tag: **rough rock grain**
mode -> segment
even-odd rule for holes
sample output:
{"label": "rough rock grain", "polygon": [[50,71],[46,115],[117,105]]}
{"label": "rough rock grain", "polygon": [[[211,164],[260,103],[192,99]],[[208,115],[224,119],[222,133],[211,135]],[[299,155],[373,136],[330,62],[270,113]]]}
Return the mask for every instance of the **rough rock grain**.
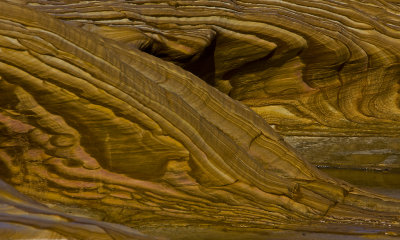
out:
{"label": "rough rock grain", "polygon": [[[18,190],[43,202],[77,206],[88,209],[104,220],[132,226],[205,225],[211,227],[221,226],[236,230],[276,228],[310,230],[317,224],[319,230],[346,232],[345,224],[359,224],[395,234],[399,233],[400,201],[362,191],[346,183],[328,177],[299,157],[266,122],[262,117],[241,103],[234,100],[190,72],[194,73],[211,83],[229,90],[229,95],[253,107],[267,107],[274,94],[282,101],[288,95],[306,103],[292,106],[310,106],[312,112],[331,108],[330,101],[318,101],[326,95],[344,96],[331,101],[344,107],[330,109],[333,116],[347,117],[328,117],[334,126],[352,131],[359,130],[373,117],[365,117],[354,104],[363,109],[363,97],[357,93],[362,84],[367,102],[385,100],[379,119],[371,123],[379,129],[397,129],[393,95],[397,87],[387,69],[377,63],[375,72],[367,68],[364,76],[381,84],[371,84],[352,77],[346,79],[340,88],[330,68],[345,63],[340,69],[349,74],[364,68],[362,50],[350,53],[350,49],[327,36],[310,31],[307,38],[300,34],[302,28],[293,24],[293,32],[280,26],[288,20],[284,16],[310,9],[316,13],[329,6],[317,8],[314,2],[288,3],[282,7],[269,7],[272,1],[234,2],[229,1],[185,2],[108,1],[20,1],[16,4],[2,1],[0,5],[0,158],[2,177]],[[359,21],[333,15],[334,20],[348,24],[362,33],[373,31],[362,16],[347,12],[345,7],[336,7],[345,15],[351,15]],[[196,70],[208,71],[206,64],[210,47],[214,47],[214,56],[223,56],[215,61],[213,77],[208,79]],[[246,86],[251,87],[268,84],[257,90],[265,93],[259,103]],[[254,74],[270,62],[279,63],[271,73]],[[285,82],[303,87],[284,94]],[[279,76],[286,73],[290,75],[269,81],[259,80],[259,76]],[[387,30],[386,42],[396,43],[395,32]],[[396,73],[396,65],[384,56],[385,63]],[[231,47],[218,52],[218,40]],[[320,49],[325,55],[320,59],[313,57]],[[299,70],[296,78],[291,75],[293,68]],[[314,74],[311,69],[319,69],[320,77]],[[314,76],[306,81],[298,76]],[[324,125],[312,123],[310,129]],[[295,117],[296,125],[304,118]],[[331,229],[327,223],[339,226]],[[275,91],[272,95],[263,88]],[[227,81],[221,76],[231,76]]]}

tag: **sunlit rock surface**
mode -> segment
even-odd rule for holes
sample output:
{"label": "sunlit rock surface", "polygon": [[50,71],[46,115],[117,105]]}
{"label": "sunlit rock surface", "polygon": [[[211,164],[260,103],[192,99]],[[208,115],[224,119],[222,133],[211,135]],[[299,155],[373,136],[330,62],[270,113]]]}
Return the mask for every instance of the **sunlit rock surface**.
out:
{"label": "sunlit rock surface", "polygon": [[372,229],[374,234],[397,236],[399,229],[400,201],[366,192],[344,182],[330,178],[305,161],[267,124],[266,120],[282,134],[306,136],[398,136],[398,75],[397,4],[388,2],[374,3],[311,1],[153,1],[1,1],[0,6],[0,168],[2,178],[21,192],[57,209],[77,211],[84,208],[86,216],[139,228],[148,228],[192,226],[233,231],[259,231],[269,229],[284,229],[359,234],[371,233],[367,231],[353,231],[347,226],[357,224],[363,229]]}
{"label": "sunlit rock surface", "polygon": [[[249,106],[284,136],[302,136],[302,142],[293,142],[297,144],[318,142],[318,137],[386,137],[389,142],[400,142],[399,63],[399,6],[397,1],[310,1],[298,0],[276,1],[148,1],[24,1],[27,5],[87,30],[124,44],[126,48],[136,48],[183,67],[231,97]],[[353,152],[364,151],[361,142],[367,141],[348,138],[347,143],[361,146]],[[378,162],[380,158],[372,153],[368,164]],[[337,152],[328,154],[333,165]],[[318,164],[313,158],[305,157],[309,161]]]}
{"label": "sunlit rock surface", "polygon": [[33,1],[25,1],[27,5],[88,30],[175,63],[190,71],[229,95],[249,106],[263,117],[281,133],[293,135],[338,135],[342,134],[360,136],[376,135],[383,136],[399,136],[398,131],[400,127],[399,86],[400,67],[398,59],[400,50],[399,17],[400,9],[397,1],[355,1],[351,0],[331,1],[308,1],[298,0],[276,1],[150,1]]}

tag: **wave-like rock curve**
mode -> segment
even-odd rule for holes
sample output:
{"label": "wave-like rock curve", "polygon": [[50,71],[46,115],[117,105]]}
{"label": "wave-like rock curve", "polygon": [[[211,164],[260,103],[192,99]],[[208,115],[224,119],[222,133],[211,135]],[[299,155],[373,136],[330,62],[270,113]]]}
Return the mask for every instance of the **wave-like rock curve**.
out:
{"label": "wave-like rock curve", "polygon": [[[205,21],[215,21],[225,25],[215,27],[228,35],[224,41],[232,42],[240,34],[238,45],[244,39],[268,50],[263,57],[253,59],[250,63],[266,60],[295,57],[307,42],[293,33],[263,23],[249,22],[218,16],[219,7],[226,11],[226,6],[213,6],[209,13],[216,17],[203,17],[201,11],[193,11],[193,17],[186,17],[179,10],[181,3],[148,8],[149,4],[134,6],[127,2],[97,2],[99,7],[88,2],[48,5],[46,1],[36,1],[33,9],[0,1],[0,132],[0,154],[1,172],[5,179],[23,193],[45,202],[85,207],[105,220],[135,226],[179,225],[183,224],[223,226],[236,229],[256,229],[275,228],[308,229],[303,223],[316,224],[327,222],[333,224],[357,223],[372,227],[377,222],[398,233],[400,201],[365,192],[340,181],[329,178],[301,159],[261,117],[247,107],[215,89],[199,78],[175,65],[140,51],[144,45],[154,47],[151,43],[158,36],[130,29],[132,16],[126,20],[118,15],[146,16],[146,11],[159,17],[143,17],[146,23],[153,19],[161,26],[190,25],[203,25]],[[183,52],[193,52],[199,59],[207,57],[207,51],[190,50],[193,44],[181,45],[161,39],[160,51],[166,51],[165,56],[178,64]],[[220,62],[226,67],[216,67],[215,77],[226,68],[235,67],[227,72],[232,76],[248,63],[248,56]],[[241,33],[240,28],[257,31],[266,30],[277,39],[290,42],[285,49],[280,49],[272,42],[250,34]],[[54,12],[76,23],[60,21],[40,11]],[[128,43],[121,43],[124,39],[111,39],[97,35],[98,31],[109,36],[126,36]],[[210,38],[210,44],[198,43],[205,48],[218,46],[218,38]],[[104,28],[84,24],[89,21],[106,21]],[[196,36],[213,36],[212,31],[194,31]],[[181,67],[199,69],[195,60]],[[120,21],[128,22],[126,29],[112,26]],[[190,26],[187,37],[195,42],[200,38],[193,38]],[[182,17],[175,17],[168,9],[176,10]],[[251,53],[254,44],[248,44],[249,49],[243,53]],[[116,33],[126,30],[134,35]],[[162,22],[165,14],[170,23]],[[173,25],[174,18],[183,21]],[[332,231],[345,231],[339,227]],[[95,34],[87,28],[95,28]],[[244,63],[233,63],[242,59]],[[123,11],[117,8],[129,7]]]}
{"label": "wave-like rock curve", "polygon": [[53,4],[46,1],[26,1],[28,5],[86,29],[123,43],[133,48],[137,48],[179,65],[190,71],[235,99],[242,101],[276,127],[277,131],[285,135],[368,136],[398,136],[400,113],[398,77],[400,73],[399,56],[399,7],[397,1],[310,1],[296,0],[274,1],[159,1],[102,1],[98,2],[76,1],[57,1]]}

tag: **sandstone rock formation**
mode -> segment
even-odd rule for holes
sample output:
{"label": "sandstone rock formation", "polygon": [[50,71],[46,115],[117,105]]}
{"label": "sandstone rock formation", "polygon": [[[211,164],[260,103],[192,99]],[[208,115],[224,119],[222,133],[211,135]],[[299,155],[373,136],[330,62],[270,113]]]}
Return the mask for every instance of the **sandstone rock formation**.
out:
{"label": "sandstone rock formation", "polygon": [[139,1],[58,1],[26,0],[27,5],[85,29],[175,63],[190,71],[235,99],[239,100],[252,108],[283,134],[320,135],[362,135],[398,136],[400,116],[399,101],[399,33],[400,9],[397,1],[351,0],[329,1],[325,0],[313,1],[296,0],[274,1],[269,0],[243,1]]}
{"label": "sandstone rock formation", "polygon": [[48,209],[44,206],[37,203],[26,197],[1,180],[0,181],[0,204],[1,208],[0,217],[0,235],[2,239],[66,239],[99,239],[103,240],[119,239],[156,240],[156,238],[146,236],[130,228],[119,225],[96,221],[74,216]]}
{"label": "sandstone rock formation", "polygon": [[[327,150],[326,154],[309,156],[311,152],[303,148],[299,150],[308,160],[320,165],[334,165],[338,160],[353,168],[372,168],[376,169],[397,168],[400,164],[400,146],[391,144],[390,148],[385,147],[369,149],[368,161],[354,161],[353,152],[366,152],[365,145],[380,146],[379,142],[400,142],[399,129],[399,49],[400,43],[398,38],[399,8],[397,1],[359,1],[355,0],[323,1],[286,0],[282,1],[195,1],[149,1],[52,1],[24,1],[27,5],[78,26],[124,44],[126,48],[137,48],[178,65],[191,72],[228,95],[252,108],[290,142],[296,146],[312,145],[319,149]],[[335,144],[322,144],[331,141]],[[334,148],[347,149],[342,151]]]}
{"label": "sandstone rock formation", "polygon": [[[380,1],[385,7],[366,3],[357,10],[394,12],[371,21],[363,13],[355,14],[356,2],[273,1],[153,1],[39,1],[0,1],[0,151],[1,177],[21,192],[45,203],[57,205],[61,209],[71,206],[84,209],[97,219],[137,227],[177,226],[186,225],[258,230],[270,228],[347,231],[346,224],[358,224],[394,234],[400,233],[399,225],[400,201],[362,191],[346,183],[328,177],[299,157],[266,122],[263,116],[282,131],[321,132],[377,133],[383,129],[389,135],[398,129],[398,84],[396,80],[396,32],[389,28],[395,28],[397,4]],[[229,96],[251,106],[258,114]]]}

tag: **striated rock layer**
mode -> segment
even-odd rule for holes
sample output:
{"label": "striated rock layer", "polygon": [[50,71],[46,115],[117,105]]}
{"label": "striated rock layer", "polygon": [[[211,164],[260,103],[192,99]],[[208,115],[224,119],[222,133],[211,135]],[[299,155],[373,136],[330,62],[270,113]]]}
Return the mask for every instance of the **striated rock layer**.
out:
{"label": "striated rock layer", "polygon": [[21,194],[0,179],[0,206],[1,210],[0,215],[0,235],[2,239],[93,239],[106,240],[119,239],[152,240],[161,239],[146,236],[130,228],[108,223],[73,216],[52,210],[47,208],[42,205],[35,202]]}
{"label": "striated rock layer", "polygon": [[[313,145],[323,137],[335,137],[335,148],[346,149],[348,145],[357,146],[349,155],[355,155],[365,150],[366,145],[379,145],[383,136],[386,142],[400,142],[399,131],[399,33],[399,6],[397,1],[312,1],[296,0],[274,1],[134,1],[32,1],[22,1],[29,6],[90,31],[124,44],[126,48],[136,48],[181,66],[233,98],[245,103],[260,115],[291,143],[296,146]],[[356,165],[351,159],[344,164],[353,168],[372,168],[385,169],[400,164],[400,155],[386,155],[393,164],[376,164],[387,161],[378,153],[381,149],[372,147],[367,155],[368,160]],[[326,153],[322,158],[328,158],[327,164],[334,167],[339,156],[343,156],[341,150]],[[308,157],[313,151],[296,148],[306,159],[318,165],[321,161],[318,156]],[[320,144],[322,148],[332,148],[331,144]]]}
{"label": "striated rock layer", "polygon": [[128,47],[137,48],[174,63],[193,73],[225,93],[249,106],[276,128],[278,132],[285,135],[350,136],[381,136],[399,137],[400,120],[399,79],[400,74],[399,55],[400,41],[399,37],[400,9],[398,1],[372,0],[361,1],[351,0],[330,1],[326,0],[293,0],[275,1],[271,0],[221,1],[157,1],[153,0],[131,1],[57,1],[25,0],[27,5],[78,26],[124,44]]}
{"label": "striated rock layer", "polygon": [[[399,227],[400,201],[368,193],[326,176],[296,155],[291,147],[283,141],[261,117],[244,105],[230,98],[191,73],[175,65],[145,53],[141,49],[170,60],[220,87],[232,85],[230,96],[236,96],[235,89],[234,76],[244,68],[251,82],[254,69],[273,59],[283,64],[290,63],[295,65],[301,51],[307,44],[303,37],[264,22],[264,5],[256,4],[238,13],[239,4],[230,2],[194,2],[193,7],[177,2],[156,6],[139,1],[140,7],[124,1],[80,2],[74,1],[62,2],[52,1],[53,5],[47,5],[47,1],[38,1],[30,4],[34,9],[1,1],[0,6],[0,151],[1,176],[18,190],[43,202],[86,209],[99,219],[134,226],[183,226],[187,225],[259,230],[270,228],[299,229],[321,229],[338,232],[349,231],[342,224],[361,224],[394,235],[400,233]],[[215,77],[205,78],[199,70],[209,73],[207,65],[208,53],[229,57],[229,51],[239,51],[250,56],[232,55],[231,61],[219,59],[217,63],[227,65],[221,68],[214,61]],[[270,36],[286,46],[278,48],[277,44],[252,34],[250,29],[267,31]],[[146,23],[153,19],[156,26],[165,26],[176,39],[172,42],[154,27],[150,28]],[[218,41],[238,43],[218,53]],[[46,11],[73,22],[62,22],[40,11]],[[320,93],[306,86],[308,98],[312,99]],[[380,128],[391,122],[389,117],[375,124]],[[172,30],[178,25],[185,29],[186,35]],[[196,3],[204,5],[209,11],[198,11]],[[89,21],[104,21],[105,25],[85,24]],[[219,80],[217,76],[232,76],[229,81]],[[180,7],[191,11],[190,17],[185,17],[185,12]],[[265,51],[253,50],[254,43]],[[133,26],[132,22],[141,26],[149,32]],[[336,224],[333,229],[323,223]],[[189,39],[179,44],[183,36]],[[207,24],[215,24],[211,30]],[[204,26],[196,30],[192,26]],[[248,34],[243,32],[242,28],[249,30]],[[242,39],[250,42],[243,45]],[[97,33],[107,37],[102,39]]]}

